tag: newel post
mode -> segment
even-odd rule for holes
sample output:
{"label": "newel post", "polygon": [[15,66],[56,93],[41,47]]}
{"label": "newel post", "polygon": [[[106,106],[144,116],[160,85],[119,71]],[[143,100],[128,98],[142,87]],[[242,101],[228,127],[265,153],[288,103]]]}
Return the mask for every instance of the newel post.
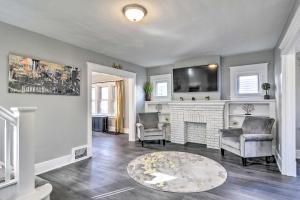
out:
{"label": "newel post", "polygon": [[35,188],[35,174],[34,170],[35,160],[35,136],[36,132],[35,125],[35,111],[38,109],[35,107],[20,107],[16,108],[10,108],[17,117],[18,115],[18,125],[17,129],[19,137],[19,150],[18,148],[19,165],[18,167],[19,171],[18,178],[19,176],[18,187],[18,194],[21,195],[27,194],[33,192]]}

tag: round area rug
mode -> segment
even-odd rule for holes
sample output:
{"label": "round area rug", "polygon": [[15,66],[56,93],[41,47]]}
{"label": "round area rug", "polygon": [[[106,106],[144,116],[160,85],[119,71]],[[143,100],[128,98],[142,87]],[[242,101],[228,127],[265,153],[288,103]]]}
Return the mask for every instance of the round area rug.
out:
{"label": "round area rug", "polygon": [[206,157],[194,154],[174,151],[164,151],[162,152],[158,152],[146,154],[135,159],[129,163],[127,169],[129,176],[139,183],[147,187],[158,190],[164,191],[181,193],[198,192],[206,191],[219,186],[225,182],[227,177],[227,173],[223,166],[216,162]]}

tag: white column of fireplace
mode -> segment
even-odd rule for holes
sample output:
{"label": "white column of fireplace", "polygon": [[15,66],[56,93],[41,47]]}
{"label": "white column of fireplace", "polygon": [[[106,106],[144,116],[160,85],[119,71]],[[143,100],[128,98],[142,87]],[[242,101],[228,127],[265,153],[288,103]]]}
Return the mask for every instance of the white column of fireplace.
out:
{"label": "white column of fireplace", "polygon": [[188,142],[202,143],[207,145],[208,148],[214,148],[216,149],[220,148],[220,140],[219,129],[224,128],[224,112],[225,102],[219,101],[205,101],[201,102],[175,102],[169,103],[171,115],[171,142],[180,144],[184,144]]}

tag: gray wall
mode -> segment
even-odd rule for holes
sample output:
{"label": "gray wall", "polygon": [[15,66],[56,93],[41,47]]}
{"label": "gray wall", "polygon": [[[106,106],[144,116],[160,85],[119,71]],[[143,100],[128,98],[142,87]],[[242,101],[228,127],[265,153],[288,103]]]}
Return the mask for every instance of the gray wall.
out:
{"label": "gray wall", "polygon": [[[230,99],[230,67],[235,66],[252,64],[263,63],[269,63],[268,68],[268,77],[269,81],[273,86],[269,94],[274,98],[274,91],[275,87],[274,76],[274,57],[273,50],[267,50],[263,51],[242,54],[222,57],[214,56],[209,56],[201,57],[197,59],[192,59],[188,61],[181,62],[171,65],[155,67],[147,68],[147,72],[148,76],[163,74],[168,74],[166,73],[172,74],[172,69],[175,67],[181,67],[188,66],[192,64],[204,64],[217,63],[221,66],[220,77],[221,83],[220,85],[221,99]],[[185,93],[183,96],[188,97],[192,96],[188,93]],[[173,94],[173,98],[178,99],[177,95]],[[205,97],[208,94],[204,94]]]}
{"label": "gray wall", "polygon": [[230,99],[230,67],[244,65],[252,64],[265,63],[269,63],[268,68],[268,81],[272,86],[270,92],[271,98],[274,98],[274,90],[275,86],[274,77],[274,63],[273,50],[264,50],[266,51],[262,51],[235,55],[222,57],[221,61],[222,67],[222,98],[225,99]]}
{"label": "gray wall", "polygon": [[[196,65],[217,64],[220,66],[220,56],[202,56],[202,57],[190,59],[178,62],[174,64],[163,66],[153,67],[147,68],[147,75],[150,76],[164,74],[172,74],[172,72],[173,68],[177,68],[191,66]],[[210,96],[212,100],[213,99],[220,99],[221,95],[221,89],[218,90],[220,91],[216,92],[206,92],[198,93],[200,92],[184,93],[173,93],[172,91],[172,99],[177,100],[179,100],[181,96],[182,97],[187,100],[191,100],[193,96],[197,99],[204,99],[205,97],[206,96]],[[221,76],[220,76],[219,77],[219,88],[222,88],[221,87]],[[219,76],[222,70],[219,67]]]}
{"label": "gray wall", "polygon": [[[66,155],[71,153],[71,148],[87,143],[87,122],[86,115],[87,111],[86,107],[87,103],[87,72],[86,63],[87,61],[109,66],[111,66],[114,62],[122,65],[124,70],[126,70],[137,73],[137,112],[142,111],[144,107],[142,86],[146,78],[146,70],[136,65],[114,59],[110,57],[77,47],[65,43],[54,39],[6,24],[0,22],[0,67],[1,71],[0,76],[0,105],[8,108],[14,106],[37,106],[38,110],[36,113],[36,127],[37,131],[36,140],[36,163],[45,161]],[[81,95],[78,97],[41,95],[13,94],[8,94],[8,55],[10,52],[50,61],[78,67],[81,69]]]}

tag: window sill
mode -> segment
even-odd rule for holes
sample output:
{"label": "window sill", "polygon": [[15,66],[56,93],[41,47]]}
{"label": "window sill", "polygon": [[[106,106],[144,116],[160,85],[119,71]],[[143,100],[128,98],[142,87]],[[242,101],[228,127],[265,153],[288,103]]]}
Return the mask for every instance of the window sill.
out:
{"label": "window sill", "polygon": [[231,96],[230,99],[233,100],[246,100],[244,99],[249,100],[260,100],[264,99],[264,95],[242,95],[238,96]]}

